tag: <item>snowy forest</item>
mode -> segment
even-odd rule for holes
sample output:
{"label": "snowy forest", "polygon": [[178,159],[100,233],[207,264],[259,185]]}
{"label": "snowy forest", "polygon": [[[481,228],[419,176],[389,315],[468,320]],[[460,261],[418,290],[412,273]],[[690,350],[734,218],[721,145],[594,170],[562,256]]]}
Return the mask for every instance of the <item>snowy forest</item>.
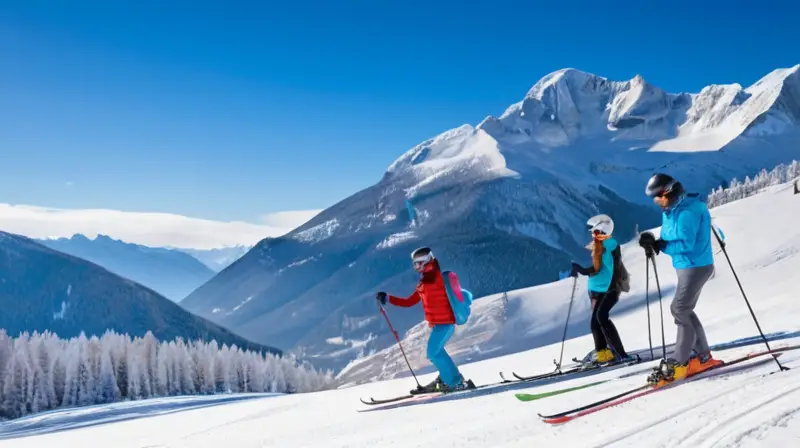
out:
{"label": "snowy forest", "polygon": [[727,187],[721,186],[710,193],[707,198],[707,206],[711,208],[735,201],[752,195],[757,193],[764,188],[785,183],[791,181],[800,175],[800,162],[794,160],[790,165],[783,164],[779,165],[769,172],[764,169],[753,178],[747,177],[741,182],[734,178]]}
{"label": "snowy forest", "polygon": [[0,419],[11,419],[55,408],[89,405],[167,396],[251,392],[307,392],[326,389],[335,383],[331,372],[321,373],[306,365],[299,365],[293,357],[244,351],[235,346],[218,346],[216,342],[193,341],[188,343],[182,340],[159,342],[150,331],[143,337],[132,338],[111,331],[89,338],[84,335],[65,340],[52,333],[22,333],[18,338],[10,338],[4,330],[0,330]]}

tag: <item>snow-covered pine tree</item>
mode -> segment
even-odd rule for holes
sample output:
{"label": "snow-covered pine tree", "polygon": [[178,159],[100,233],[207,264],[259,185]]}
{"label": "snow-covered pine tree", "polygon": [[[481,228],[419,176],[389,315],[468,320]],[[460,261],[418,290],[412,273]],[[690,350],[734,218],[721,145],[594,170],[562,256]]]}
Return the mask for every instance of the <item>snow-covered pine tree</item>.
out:
{"label": "snow-covered pine tree", "polygon": [[118,386],[117,380],[115,376],[115,370],[112,364],[110,351],[105,346],[100,355],[100,368],[98,380],[98,402],[103,403],[112,403],[118,401],[121,397],[121,392]]}
{"label": "snow-covered pine tree", "polygon": [[13,339],[0,329],[0,418],[17,418],[28,414],[66,406],[79,406],[155,397],[196,394],[259,392],[307,392],[331,387],[335,382],[331,372],[318,372],[308,365],[298,363],[294,356],[279,356],[243,350],[235,346],[218,346],[216,342],[192,341],[188,343],[182,340],[158,342],[150,332],[140,339],[107,331],[100,337],[87,338],[85,333],[66,341],[49,332],[29,334],[25,333]]}
{"label": "snow-covered pine tree", "polygon": [[[800,175],[800,161],[794,160],[790,165],[780,164],[768,172],[763,168],[754,178],[746,177],[743,183],[734,178],[727,188],[721,186],[717,189],[711,191],[707,197],[707,206],[711,208],[741,199],[757,193],[767,187],[782,184],[793,181]],[[799,192],[800,186],[795,183],[795,195]]]}

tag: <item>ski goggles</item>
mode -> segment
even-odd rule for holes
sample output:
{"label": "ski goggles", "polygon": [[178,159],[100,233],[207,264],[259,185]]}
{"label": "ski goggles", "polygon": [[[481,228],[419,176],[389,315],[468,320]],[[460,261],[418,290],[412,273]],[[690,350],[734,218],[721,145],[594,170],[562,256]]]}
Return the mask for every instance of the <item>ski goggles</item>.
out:
{"label": "ski goggles", "polygon": [[433,258],[432,252],[428,254],[423,256],[420,256],[416,257],[412,260],[414,268],[415,267],[420,267],[425,265],[430,262]]}
{"label": "ski goggles", "polygon": [[663,198],[667,196],[671,193],[676,182],[677,181],[673,180],[660,188],[655,190],[647,191],[648,194],[655,199],[656,198]]}
{"label": "ski goggles", "polygon": [[591,234],[596,236],[597,235],[603,234],[605,233],[601,231],[592,226],[589,226],[588,228],[588,232]]}

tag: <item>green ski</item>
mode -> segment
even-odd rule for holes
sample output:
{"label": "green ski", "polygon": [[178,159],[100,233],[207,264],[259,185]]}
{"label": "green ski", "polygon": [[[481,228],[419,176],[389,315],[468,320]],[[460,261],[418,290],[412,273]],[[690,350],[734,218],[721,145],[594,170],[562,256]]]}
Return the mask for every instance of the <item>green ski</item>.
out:
{"label": "green ski", "polygon": [[536,394],[518,393],[515,394],[515,397],[521,401],[526,402],[537,400],[539,399],[561,394],[586,388],[597,385],[602,384],[611,380],[612,379],[606,380],[586,384],[584,385],[561,389],[553,391],[545,392]]}

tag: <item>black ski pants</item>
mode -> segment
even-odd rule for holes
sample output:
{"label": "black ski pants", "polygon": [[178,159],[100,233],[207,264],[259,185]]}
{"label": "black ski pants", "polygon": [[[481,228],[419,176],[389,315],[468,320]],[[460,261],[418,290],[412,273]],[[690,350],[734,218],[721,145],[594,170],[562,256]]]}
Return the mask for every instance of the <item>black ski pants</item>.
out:
{"label": "black ski pants", "polygon": [[598,351],[609,348],[617,355],[621,357],[627,357],[625,350],[618,332],[615,326],[609,317],[609,313],[613,306],[617,304],[619,297],[619,291],[608,290],[608,292],[602,293],[591,291],[589,293],[592,300],[593,306],[591,321],[591,330],[593,335],[595,346],[595,350]]}

